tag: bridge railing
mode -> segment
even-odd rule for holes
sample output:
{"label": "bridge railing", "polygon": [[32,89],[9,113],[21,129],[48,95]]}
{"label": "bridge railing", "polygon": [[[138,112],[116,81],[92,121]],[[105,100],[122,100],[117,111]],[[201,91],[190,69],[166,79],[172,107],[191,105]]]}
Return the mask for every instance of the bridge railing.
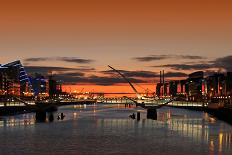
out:
{"label": "bridge railing", "polygon": [[27,101],[27,105],[25,105],[25,103],[18,101],[7,101],[5,102],[0,102],[0,107],[4,107],[8,106],[6,107],[15,106],[22,106],[33,105],[36,103],[32,101]]}
{"label": "bridge railing", "polygon": [[206,107],[207,105],[207,103],[203,102],[198,102],[184,101],[173,101],[168,104],[170,106],[174,106],[189,107]]}
{"label": "bridge railing", "polygon": [[[205,102],[200,102],[184,101],[175,101],[175,100],[170,102],[166,105],[172,106],[185,107],[205,107],[209,104]],[[133,103],[133,101],[128,99],[129,98],[106,98],[103,100],[105,104],[106,103]],[[147,106],[156,104],[156,105],[160,106],[158,105],[162,105],[167,102],[169,101],[167,100],[157,100],[153,102],[149,101],[144,101],[144,104],[148,105]]]}
{"label": "bridge railing", "polygon": [[128,99],[129,98],[106,98],[100,101],[103,101],[105,103],[133,103],[133,101]]}
{"label": "bridge railing", "polygon": [[25,104],[21,102],[7,101],[9,102],[0,102],[0,107],[11,106],[25,106]]}

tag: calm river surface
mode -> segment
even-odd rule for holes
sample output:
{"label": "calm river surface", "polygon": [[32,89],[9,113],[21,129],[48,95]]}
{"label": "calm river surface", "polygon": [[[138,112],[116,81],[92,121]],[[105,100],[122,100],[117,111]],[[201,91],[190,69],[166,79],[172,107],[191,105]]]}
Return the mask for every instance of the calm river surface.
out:
{"label": "calm river surface", "polygon": [[[73,155],[87,154],[91,155],[96,154],[140,154],[175,155],[179,154],[190,155],[202,155],[200,154],[212,155],[216,154],[221,155],[232,155],[232,126],[210,116],[206,113],[187,110],[164,107],[158,110],[158,119],[154,120],[146,119],[146,111],[135,107],[127,108],[123,105],[108,105],[96,104],[98,105],[76,106],[66,106],[60,107],[58,111],[54,113],[54,121],[50,123],[48,119],[45,123],[40,123],[36,122],[34,113],[3,117],[0,118],[0,155],[10,154],[23,155],[35,155],[40,154],[44,155],[75,154]],[[127,116],[138,111],[141,113],[141,121],[131,119]],[[66,116],[63,120],[57,120],[57,115],[63,112]]]}

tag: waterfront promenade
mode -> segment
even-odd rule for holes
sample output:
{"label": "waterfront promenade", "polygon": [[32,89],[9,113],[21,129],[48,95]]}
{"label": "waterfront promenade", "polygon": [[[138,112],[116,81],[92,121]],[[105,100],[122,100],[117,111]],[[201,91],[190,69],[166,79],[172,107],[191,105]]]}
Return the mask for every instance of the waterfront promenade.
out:
{"label": "waterfront promenade", "polygon": [[13,115],[23,113],[33,112],[40,111],[48,111],[57,109],[57,107],[67,105],[76,105],[81,104],[79,105],[86,104],[91,104],[96,103],[96,100],[65,100],[63,101],[55,101],[57,102],[51,101],[42,101],[38,102],[32,101],[14,101],[0,102],[0,115]]}

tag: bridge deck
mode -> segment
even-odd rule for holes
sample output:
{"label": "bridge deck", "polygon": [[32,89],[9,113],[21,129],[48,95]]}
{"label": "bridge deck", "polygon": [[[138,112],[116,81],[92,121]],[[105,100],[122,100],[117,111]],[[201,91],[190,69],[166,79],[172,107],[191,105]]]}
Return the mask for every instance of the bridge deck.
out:
{"label": "bridge deck", "polygon": [[[167,106],[182,107],[207,107],[208,103],[200,102],[195,102],[179,101],[172,101],[166,105],[169,105]],[[104,99],[106,100],[102,100],[98,102],[102,103],[119,104],[133,104],[135,103],[131,100],[127,99]],[[159,106],[163,104],[169,100],[157,100],[152,102],[150,101],[145,101],[142,103],[146,105],[144,106],[150,107],[155,106]]]}

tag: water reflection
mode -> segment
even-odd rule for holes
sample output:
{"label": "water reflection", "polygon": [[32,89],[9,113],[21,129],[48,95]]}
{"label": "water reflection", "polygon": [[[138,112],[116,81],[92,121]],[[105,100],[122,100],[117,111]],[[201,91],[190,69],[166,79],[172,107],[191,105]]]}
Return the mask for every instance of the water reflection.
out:
{"label": "water reflection", "polygon": [[[207,149],[207,154],[211,155],[218,154],[230,154],[232,151],[232,139],[231,137],[232,129],[231,125],[229,125],[212,117],[206,113],[191,111],[180,109],[175,109],[167,107],[157,110],[157,120],[152,120],[146,119],[147,111],[143,109],[136,108],[135,106],[127,107],[118,104],[114,105],[78,105],[61,107],[57,112],[47,113],[45,122],[51,122],[46,124],[51,126],[51,133],[55,130],[52,126],[58,122],[64,122],[62,123],[57,123],[63,128],[65,122],[71,122],[71,124],[79,123],[79,125],[71,126],[75,132],[78,128],[85,128],[87,123],[93,124],[93,128],[89,124],[82,134],[87,134],[87,137],[96,132],[95,137],[100,136],[108,131],[112,135],[124,137],[129,139],[137,137],[146,141],[151,141],[151,143],[159,143],[159,140],[153,138],[149,139],[155,134],[161,134],[167,143],[166,145],[172,145],[176,143],[182,143],[182,140],[186,140],[192,145],[202,147],[201,150]],[[36,118],[35,114],[31,113],[16,116],[4,117],[0,119],[0,127],[11,128],[11,127],[34,126],[36,122]],[[136,113],[140,111],[140,120],[130,119],[128,116],[133,113]],[[57,116],[62,113],[65,115],[64,120],[57,120]],[[40,127],[43,123],[39,123],[35,126]],[[192,146],[185,146],[190,148]],[[182,145],[188,145],[187,143]]]}
{"label": "water reflection", "polygon": [[25,114],[23,115],[21,115],[23,116],[18,118],[13,116],[1,118],[0,121],[0,127],[8,127],[23,126],[34,125],[35,123],[35,119],[33,115],[29,115]]}
{"label": "water reflection", "polygon": [[54,116],[53,112],[50,112],[48,115],[50,116],[48,118],[49,122],[53,122],[54,120]]}
{"label": "water reflection", "polygon": [[[159,121],[155,121],[143,119],[143,120],[139,122],[126,119],[98,119],[97,122],[97,128],[103,129],[108,128],[109,128],[109,130],[121,129],[119,130],[126,129],[135,129],[136,127],[137,133],[142,133],[144,128],[149,129],[153,129],[154,131],[157,129],[168,129],[168,130],[173,132],[173,134],[177,134],[180,136],[188,138],[193,142],[196,143],[203,143],[208,144],[209,148],[209,154],[223,154],[223,152],[228,152],[232,151],[231,144],[232,146],[231,135],[231,127],[229,126],[224,126],[223,128],[224,132],[217,133],[217,130],[216,130],[201,119],[194,119],[176,118],[172,118],[165,122]],[[218,129],[221,130],[222,128]],[[166,115],[169,116],[171,115]]]}
{"label": "water reflection", "polygon": [[186,137],[195,143],[201,143],[208,144],[209,148],[209,154],[223,154],[223,152],[227,152],[232,151],[231,144],[232,146],[231,134],[232,130],[231,126],[223,122],[217,120],[206,113],[198,112],[198,115],[193,117],[192,115],[191,117],[187,114],[179,114],[178,112],[168,109],[166,111],[158,112],[158,121],[147,120],[143,117],[142,121],[132,121],[128,119],[98,119],[97,122],[98,128],[105,129],[103,128],[118,129],[129,129],[134,128],[138,129],[138,131],[142,132],[144,128],[159,129],[157,128],[163,129],[167,129],[175,134],[177,134],[182,137]]}
{"label": "water reflection", "polygon": [[222,154],[224,150],[225,152],[230,151],[232,143],[231,137],[232,127],[229,125],[223,122],[217,120],[214,117],[210,116],[206,113],[202,113],[202,117],[188,117],[188,115],[172,115],[171,111],[169,110],[167,111],[159,114],[159,120],[165,123],[163,124],[156,124],[161,126],[166,124],[168,129],[175,132],[181,136],[183,136],[189,138],[195,142],[201,143],[203,142],[208,144],[209,146],[209,154]]}

